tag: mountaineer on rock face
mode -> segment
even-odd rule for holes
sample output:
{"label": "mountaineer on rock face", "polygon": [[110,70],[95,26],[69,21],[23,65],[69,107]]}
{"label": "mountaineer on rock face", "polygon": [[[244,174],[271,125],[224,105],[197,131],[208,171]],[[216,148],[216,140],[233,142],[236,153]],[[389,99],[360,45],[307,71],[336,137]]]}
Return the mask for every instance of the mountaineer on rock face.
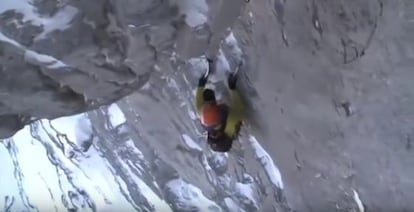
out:
{"label": "mountaineer on rock face", "polygon": [[227,152],[231,149],[233,141],[238,136],[243,119],[244,109],[244,104],[239,92],[236,88],[237,78],[237,73],[231,73],[228,77],[228,83],[231,93],[231,101],[229,106],[217,100],[216,99],[215,91],[205,87],[210,73],[214,73],[214,69],[213,60],[207,59],[209,65],[206,73],[200,77],[196,94],[196,108],[199,115],[202,126],[208,133],[207,142],[213,151],[222,152]]}

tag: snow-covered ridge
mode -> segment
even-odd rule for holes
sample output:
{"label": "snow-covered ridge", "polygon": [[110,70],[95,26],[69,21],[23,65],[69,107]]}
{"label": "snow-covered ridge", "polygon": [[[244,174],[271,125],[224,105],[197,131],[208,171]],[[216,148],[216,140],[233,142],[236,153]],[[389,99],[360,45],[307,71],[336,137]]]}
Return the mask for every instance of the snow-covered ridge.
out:
{"label": "snow-covered ridge", "polygon": [[[12,138],[3,141],[0,147],[1,156],[2,177],[0,181],[0,202],[1,206],[8,206],[11,211],[28,210],[51,211],[59,211],[69,209],[79,209],[91,211],[108,211],[121,209],[130,211],[145,207],[145,205],[136,204],[131,196],[137,196],[136,192],[131,194],[127,185],[131,186],[131,182],[138,187],[140,192],[146,195],[151,206],[159,210],[166,211],[170,206],[157,196],[132,170],[127,161],[123,161],[121,157],[117,159],[122,165],[124,172],[120,177],[115,171],[116,167],[111,167],[108,158],[104,158],[100,148],[91,144],[93,139],[96,143],[93,127],[85,113],[68,117],[64,117],[50,121],[42,120],[27,127],[20,131]],[[114,104],[109,107],[109,113],[112,117],[108,120],[114,127],[123,124],[119,108]],[[132,140],[126,141],[129,151],[139,154],[140,152],[133,144]],[[143,158],[138,156],[137,160]]]}

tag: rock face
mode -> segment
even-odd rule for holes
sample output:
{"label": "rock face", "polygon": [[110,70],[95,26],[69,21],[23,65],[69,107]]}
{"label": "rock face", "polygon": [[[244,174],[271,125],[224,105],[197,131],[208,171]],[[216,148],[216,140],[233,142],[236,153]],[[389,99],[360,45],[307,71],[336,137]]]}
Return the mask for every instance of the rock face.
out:
{"label": "rock face", "polygon": [[[233,211],[358,211],[413,211],[414,177],[412,147],[414,120],[413,100],[414,30],[411,1],[361,0],[334,1],[314,0],[285,1],[233,0],[212,1],[194,0],[143,0],[138,2],[131,0],[48,1],[2,0],[0,6],[0,137],[8,138],[25,125],[41,118],[50,119],[88,111],[116,101],[126,116],[121,126],[108,127],[110,116],[101,109],[87,113],[94,130],[88,141],[77,147],[69,138],[62,142],[66,123],[60,123],[60,132],[47,128],[47,121],[36,122],[6,142],[0,150],[10,155],[10,165],[7,173],[20,172],[18,150],[44,147],[57,154],[73,147],[73,154],[58,154],[59,161],[70,161],[63,166],[50,156],[51,164],[60,170],[73,169],[82,177],[90,168],[88,164],[111,164],[106,173],[112,173],[122,193],[134,209],[153,210],[148,198],[138,189],[139,177],[145,176],[145,183],[163,196],[173,210],[193,211],[206,209],[196,207],[201,202],[213,211],[223,208]],[[217,56],[218,74],[211,79],[213,86],[223,90],[227,87],[223,75],[239,62],[244,61],[239,84],[248,106],[246,125],[233,151],[227,155],[213,154],[205,145],[194,114],[193,101],[197,78],[205,69],[204,56]],[[86,207],[93,209],[95,204],[62,205],[67,209]],[[86,195],[84,202],[94,202],[103,207],[100,201]],[[78,159],[88,161],[80,171],[77,167]],[[21,138],[27,134],[39,142],[29,143],[32,138]],[[84,186],[78,181],[71,184],[76,188]],[[78,189],[76,194],[81,197],[86,192]],[[12,200],[5,198],[7,208]],[[43,134],[38,139],[35,132]],[[226,98],[226,91],[219,94]],[[17,184],[22,187],[20,177]]]}
{"label": "rock face", "polygon": [[9,0],[0,2],[0,72],[1,76],[0,89],[0,137],[4,138],[12,135],[26,124],[35,119],[46,118],[54,118],[84,112],[115,101],[140,88],[147,82],[148,78],[159,58],[158,54],[171,54],[174,34],[174,22],[178,16],[178,7],[168,1],[140,1],[139,5],[131,1],[114,1],[110,0],[100,1],[33,1],[33,5],[26,1],[14,1]]}

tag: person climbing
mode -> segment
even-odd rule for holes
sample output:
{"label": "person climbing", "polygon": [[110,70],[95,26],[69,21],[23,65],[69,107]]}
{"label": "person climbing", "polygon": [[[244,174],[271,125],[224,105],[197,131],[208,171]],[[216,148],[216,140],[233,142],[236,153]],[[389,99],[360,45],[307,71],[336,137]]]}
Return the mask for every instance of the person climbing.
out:
{"label": "person climbing", "polygon": [[208,63],[208,69],[206,73],[199,78],[198,87],[196,93],[196,108],[200,118],[201,124],[208,134],[207,139],[208,144],[213,151],[220,152],[227,152],[231,149],[234,138],[235,140],[239,133],[243,118],[244,110],[244,105],[240,93],[236,88],[237,78],[237,74],[230,74],[227,81],[231,92],[231,101],[229,106],[224,103],[220,103],[216,98],[215,92],[211,89],[205,87],[210,73],[214,73],[215,65],[211,59],[207,59]]}

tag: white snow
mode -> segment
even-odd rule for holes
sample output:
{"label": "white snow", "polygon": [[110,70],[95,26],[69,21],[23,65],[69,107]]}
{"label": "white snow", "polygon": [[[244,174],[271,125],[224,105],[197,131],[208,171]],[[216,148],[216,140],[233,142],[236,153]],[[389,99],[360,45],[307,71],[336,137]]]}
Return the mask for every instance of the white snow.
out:
{"label": "white snow", "polygon": [[[59,187],[56,178],[56,174],[53,167],[48,160],[46,152],[41,144],[32,140],[29,128],[27,127],[15,134],[15,135],[11,140],[14,144],[18,152],[16,159],[20,166],[20,171],[25,174],[21,182],[25,192],[29,198],[30,203],[34,205],[40,209],[40,211],[51,211],[54,206],[63,211],[64,207],[61,202],[56,202],[50,201],[50,204],[45,204],[45,199],[46,197],[50,198],[49,188],[55,198],[59,198],[58,193]],[[8,190],[7,188],[13,189],[9,186],[4,187],[2,185],[0,193],[5,192],[5,195],[13,195],[18,200],[25,202],[12,190]],[[2,168],[2,176],[0,181],[3,181],[4,175],[11,174],[7,168],[7,161],[1,160],[0,163]],[[18,179],[6,179],[5,183],[16,184]],[[20,210],[23,210],[23,205],[17,202],[15,206]],[[3,171],[4,166],[7,172]],[[45,182],[47,182],[48,186],[45,186]],[[7,153],[6,155],[10,157]]]}
{"label": "white snow", "polygon": [[243,53],[240,47],[239,46],[237,39],[235,37],[233,32],[229,32],[231,33],[226,37],[225,41],[226,45],[227,45],[231,48],[232,52],[232,53],[237,59],[242,60],[242,57]]}
{"label": "white snow", "polygon": [[115,102],[108,107],[108,113],[111,125],[114,127],[116,127],[126,122],[126,119],[124,114],[117,104]]}
{"label": "white snow", "polygon": [[51,121],[51,125],[48,124],[47,121],[43,121],[45,127],[47,131],[53,133],[52,127],[59,132],[65,134],[70,141],[72,141],[78,145],[80,145],[84,142],[90,139],[92,134],[92,127],[89,119],[87,119],[85,114],[76,115],[58,118]]}
{"label": "white snow", "polygon": [[236,193],[240,194],[248,198],[249,199],[255,199],[254,196],[254,190],[250,184],[245,184],[238,182],[237,184],[236,182],[235,189]]}
{"label": "white snow", "polygon": [[[22,201],[19,197],[19,191],[16,179],[13,174],[15,169],[11,158],[5,145],[6,145],[6,141],[3,141],[0,145],[0,165],[1,169],[0,186],[0,205],[2,209],[4,207],[6,202],[5,198],[6,196],[13,197],[15,198],[15,202],[14,205],[22,205]],[[13,211],[17,210],[14,206],[13,208],[12,206],[11,211]]]}
{"label": "white snow", "polygon": [[67,5],[60,9],[57,13],[52,16],[46,17],[48,16],[42,15],[37,13],[36,9],[33,5],[33,0],[2,0],[0,3],[0,14],[6,11],[13,10],[23,15],[23,22],[29,22],[34,25],[43,27],[43,32],[34,39],[40,39],[45,38],[46,35],[56,30],[64,30],[70,27],[70,23],[74,17],[78,14],[78,10],[74,6]]}
{"label": "white snow", "polygon": [[273,159],[270,156],[264,149],[257,140],[254,136],[249,136],[249,141],[251,145],[255,152],[256,157],[264,168],[267,175],[269,179],[272,183],[275,186],[281,189],[283,189],[283,184],[281,174],[279,170],[274,163]]}
{"label": "white snow", "polygon": [[122,165],[124,171],[126,175],[134,181],[139,188],[142,194],[145,195],[146,199],[154,206],[156,212],[157,211],[172,211],[168,204],[162,199],[150,188],[146,185],[144,181],[135,174],[131,170],[130,166],[122,161],[120,161]]}
{"label": "white snow", "polygon": [[194,71],[197,78],[205,74],[205,70],[206,72],[208,68],[208,64],[205,58],[192,58],[188,60],[188,62],[191,66],[193,71]]}
{"label": "white snow", "polygon": [[143,90],[150,90],[151,85],[148,80],[141,88]]}
{"label": "white snow", "polygon": [[207,4],[205,0],[196,0],[198,1],[192,0],[174,0],[176,1],[171,1],[173,2],[177,5],[178,5],[182,13],[186,15],[186,19],[185,20],[187,24],[191,27],[196,27],[201,25],[207,22],[208,5]]}
{"label": "white snow", "polygon": [[68,65],[67,65],[62,62],[51,56],[38,53],[31,50],[28,50],[17,42],[16,41],[9,38],[2,33],[0,31],[0,41],[3,41],[11,44],[25,52],[24,53],[24,58],[26,62],[36,65],[44,65],[50,69],[58,69],[64,67],[68,67]]}
{"label": "white snow", "polygon": [[184,141],[187,146],[193,150],[197,150],[196,151],[202,152],[202,148],[192,139],[191,138],[191,137],[186,134],[183,134],[182,136]]}
{"label": "white snow", "polygon": [[258,197],[254,187],[254,184],[246,184],[238,182],[235,185],[235,191],[236,195],[239,199],[241,201],[246,205],[252,205],[256,208],[260,207],[259,206],[257,202]]}
{"label": "white snow", "polygon": [[195,112],[194,111],[188,110],[188,114],[192,120],[197,120],[197,116]]}
{"label": "white snow", "polygon": [[67,67],[67,65],[51,56],[42,54],[39,54],[35,52],[30,50],[26,50],[24,55],[25,61],[26,61],[32,64],[42,64],[46,65],[49,69],[55,69]]}
{"label": "white snow", "polygon": [[[52,141],[50,136],[55,139],[59,139],[57,135],[53,130],[52,127],[57,130],[62,134],[65,134],[68,139],[75,143],[77,142],[76,139],[88,137],[85,133],[89,129],[83,129],[87,122],[80,120],[86,116],[79,115],[71,117],[64,117],[57,120],[52,120],[50,128],[44,119],[40,121],[45,125],[45,130],[39,130],[38,132],[41,139],[45,144],[51,146],[53,149],[51,153],[55,156],[59,165],[60,169],[64,169],[70,171],[65,173],[78,186],[85,190],[85,191],[94,202],[99,210],[109,209],[124,206],[126,203],[124,199],[120,196],[110,200],[110,196],[119,192],[114,191],[113,189],[118,187],[111,177],[110,170],[104,166],[101,158],[93,152],[88,152],[89,158],[83,158],[77,161],[69,159],[63,153]],[[57,174],[55,172],[54,174],[41,171],[45,174],[43,175],[52,176]],[[122,205],[117,205],[115,201],[121,201]],[[107,204],[107,198],[112,202],[112,204]],[[18,155],[30,155],[29,151],[28,153]],[[28,161],[24,164],[30,164]],[[65,146],[69,146],[66,142]]]}
{"label": "white snow", "polygon": [[220,48],[217,60],[217,69],[218,71],[222,71],[227,72],[231,70],[230,64],[229,63],[227,59],[224,55],[223,51]]}
{"label": "white snow", "polygon": [[359,212],[364,212],[365,210],[364,206],[359,196],[358,192],[354,189],[352,189],[353,193],[353,197],[355,202],[356,202],[357,206],[358,206]]}
{"label": "white snow", "polygon": [[[96,205],[98,211],[115,211],[121,209],[125,211],[133,211],[134,209],[119,192],[120,186],[125,185],[123,180],[113,175],[111,169],[103,158],[100,157],[98,151],[92,146],[85,156],[79,155],[74,159],[70,159],[53,143],[51,139],[58,140],[58,134],[52,129],[56,129],[61,134],[67,135],[65,137],[75,143],[79,142],[90,137],[91,130],[89,121],[84,114],[60,118],[51,121],[51,126],[47,120],[40,120],[39,123],[43,123],[45,130],[41,126],[37,131],[42,140],[40,142],[32,138],[29,125],[13,136],[14,143],[18,152],[17,159],[24,177],[22,181],[23,187],[28,197],[29,201],[41,211],[54,211],[56,206],[58,211],[64,211],[65,208],[61,200],[61,195],[67,195],[67,191],[74,191],[75,189],[68,180],[71,179],[76,187],[85,191]],[[23,200],[19,196],[19,191],[17,185],[17,181],[14,175],[14,166],[8,152],[3,143],[0,147],[0,164],[2,176],[0,179],[0,197],[8,195],[14,196],[16,204],[12,207],[12,211],[23,211]],[[155,206],[158,211],[165,211],[170,207],[163,200],[157,199],[154,193],[141,180],[136,178],[140,188],[143,192]],[[45,145],[51,148],[47,151],[56,158],[58,168],[55,167],[48,158]],[[79,196],[75,202],[78,206],[84,203],[83,197]],[[142,153],[137,149],[133,149],[140,159]],[[61,137],[66,149],[71,146]],[[4,198],[0,198],[0,205],[4,205]],[[127,147],[132,149],[131,143],[128,143]],[[83,207],[82,211],[89,211]]]}
{"label": "white snow", "polygon": [[137,156],[137,160],[138,159],[144,160],[144,156],[142,152],[136,147],[133,141],[134,140],[128,139],[124,144],[125,147],[129,149],[129,151],[131,151]]}
{"label": "white snow", "polygon": [[147,186],[145,182],[140,179],[138,180],[138,184],[142,192],[150,203],[154,206],[156,212],[157,211],[168,212],[172,211],[171,207],[162,199],[156,194],[155,193],[152,189]]}
{"label": "white snow", "polygon": [[176,200],[178,204],[181,204],[190,207],[192,206],[200,209],[196,211],[212,211],[217,212],[222,210],[217,204],[206,197],[204,195],[200,189],[191,184],[187,183],[181,179],[176,179],[169,181],[166,185],[167,189],[168,189],[177,196],[178,199]]}

